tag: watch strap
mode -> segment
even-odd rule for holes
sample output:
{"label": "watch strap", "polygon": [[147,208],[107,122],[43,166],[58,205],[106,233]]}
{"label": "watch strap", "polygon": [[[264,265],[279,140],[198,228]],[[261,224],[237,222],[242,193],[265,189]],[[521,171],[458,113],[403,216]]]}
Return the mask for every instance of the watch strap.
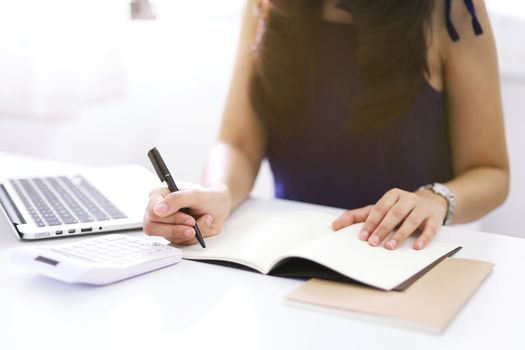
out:
{"label": "watch strap", "polygon": [[434,193],[441,196],[446,200],[447,204],[447,212],[442,225],[447,225],[451,224],[454,216],[456,204],[455,195],[448,187],[440,183],[435,182],[435,183],[424,186],[424,188],[430,189]]}

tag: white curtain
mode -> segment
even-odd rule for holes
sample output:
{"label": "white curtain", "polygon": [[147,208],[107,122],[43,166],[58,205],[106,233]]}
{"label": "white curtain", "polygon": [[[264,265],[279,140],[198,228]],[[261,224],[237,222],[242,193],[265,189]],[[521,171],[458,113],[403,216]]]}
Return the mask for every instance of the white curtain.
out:
{"label": "white curtain", "polygon": [[125,71],[122,46],[122,35],[126,21],[129,17],[129,1],[125,0],[0,0],[0,117],[9,116],[42,119],[57,119],[75,116],[86,102],[93,100],[107,99],[125,94]]}

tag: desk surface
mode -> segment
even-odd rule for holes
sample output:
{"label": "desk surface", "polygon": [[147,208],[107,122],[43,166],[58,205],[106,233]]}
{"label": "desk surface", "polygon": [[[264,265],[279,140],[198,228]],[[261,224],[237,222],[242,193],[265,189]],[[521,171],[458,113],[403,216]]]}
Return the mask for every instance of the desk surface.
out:
{"label": "desk surface", "polygon": [[[138,277],[103,287],[70,285],[34,275],[11,264],[8,259],[9,246],[33,243],[18,242],[4,227],[0,226],[0,349],[153,349],[196,348],[317,349],[321,347],[367,349],[377,348],[406,349],[414,348],[437,349],[521,349],[525,348],[523,317],[525,313],[525,293],[524,264],[525,240],[456,228],[444,228],[439,235],[439,240],[457,243],[465,247],[455,256],[487,260],[496,263],[495,269],[445,332],[439,335],[334,314],[317,312],[284,305],[284,295],[299,285],[300,281],[262,275],[251,272],[197,262],[187,261]],[[249,199],[240,209],[268,212],[299,209],[310,205],[278,200]],[[5,169],[15,157],[0,154],[0,169]],[[335,209],[318,207],[320,211],[339,211]],[[52,240],[43,244],[60,243]],[[140,231],[130,235],[144,235]]]}

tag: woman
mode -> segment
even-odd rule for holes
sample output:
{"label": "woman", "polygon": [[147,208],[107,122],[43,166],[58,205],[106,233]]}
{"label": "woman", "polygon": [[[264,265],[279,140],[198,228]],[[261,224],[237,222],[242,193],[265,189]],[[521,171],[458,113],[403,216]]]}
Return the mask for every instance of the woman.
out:
{"label": "woman", "polygon": [[[243,24],[236,65],[217,144],[211,150],[204,175],[204,188],[169,194],[165,188],[152,191],[144,222],[146,234],[161,235],[178,244],[195,244],[193,225],[196,220],[205,237],[219,233],[224,220],[249,195],[263,158],[268,158],[274,175],[277,197],[350,209],[332,223],[334,231],[358,222],[365,222],[359,237],[371,245],[394,249],[411,235],[421,231],[414,243],[414,249],[424,249],[444,224],[469,222],[480,218],[501,204],[508,194],[509,177],[495,44],[483,0],[420,0],[414,1],[390,0],[270,0],[248,5]],[[180,213],[179,208],[189,207],[194,217]]]}

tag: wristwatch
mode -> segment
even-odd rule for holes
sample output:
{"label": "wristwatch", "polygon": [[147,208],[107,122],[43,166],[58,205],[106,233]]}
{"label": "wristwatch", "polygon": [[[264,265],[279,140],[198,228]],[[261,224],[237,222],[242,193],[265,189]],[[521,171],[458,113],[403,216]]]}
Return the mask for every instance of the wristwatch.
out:
{"label": "wristwatch", "polygon": [[440,183],[432,183],[423,187],[429,189],[434,193],[443,197],[447,202],[447,212],[444,220],[442,225],[449,225],[452,221],[455,212],[456,202],[454,193],[450,189],[444,185]]}

